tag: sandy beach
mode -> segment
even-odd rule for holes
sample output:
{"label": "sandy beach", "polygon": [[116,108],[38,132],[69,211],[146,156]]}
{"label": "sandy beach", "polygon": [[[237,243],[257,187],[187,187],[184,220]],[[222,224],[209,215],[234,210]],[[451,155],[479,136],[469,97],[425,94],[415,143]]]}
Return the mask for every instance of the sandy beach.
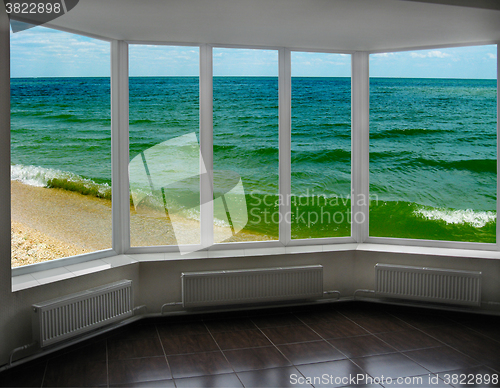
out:
{"label": "sandy beach", "polygon": [[[111,223],[111,201],[64,190],[30,186],[13,180],[11,184],[12,212],[12,267],[14,267],[111,248],[112,242]],[[163,214],[145,213],[138,213],[131,207],[131,246],[152,246],[177,244],[172,224]],[[194,241],[199,240],[199,221],[189,220],[173,215],[171,220],[175,221],[177,235],[181,234],[189,240]],[[228,241],[257,241],[272,240],[269,236],[242,231]],[[214,231],[216,236],[228,234],[226,228],[216,227]]]}

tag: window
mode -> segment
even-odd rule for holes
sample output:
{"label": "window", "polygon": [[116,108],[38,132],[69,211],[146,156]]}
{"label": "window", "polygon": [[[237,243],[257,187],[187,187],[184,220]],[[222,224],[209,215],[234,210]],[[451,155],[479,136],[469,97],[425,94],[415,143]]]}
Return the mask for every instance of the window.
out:
{"label": "window", "polygon": [[[369,169],[360,163],[352,172],[351,147],[366,140],[355,128],[351,132],[351,56],[343,54],[213,47],[129,44],[129,142],[130,246],[123,247],[125,252],[152,252],[158,247],[184,254],[219,243],[268,242],[279,247],[279,241],[292,245],[322,244],[319,239],[341,238],[350,242],[368,223],[351,223],[351,197],[369,195],[369,241],[378,242],[380,238],[398,238],[410,244],[423,240],[496,243],[497,173],[497,88],[496,45],[380,54],[370,56],[370,143],[362,157],[370,157]],[[111,248],[111,165],[109,43],[38,27],[12,36],[12,216],[13,266]],[[201,222],[202,214],[212,214],[202,203],[208,186],[213,191],[213,218]],[[280,206],[285,200],[291,215],[290,229],[282,223]],[[214,73],[199,72],[209,60]],[[278,73],[286,74],[291,68],[291,78],[282,83]],[[214,158],[206,165],[200,150]],[[52,41],[57,44],[36,43],[27,55],[27,44]],[[286,137],[290,118],[291,141]],[[279,173],[288,170],[290,181]],[[355,113],[369,113],[363,107]]]}
{"label": "window", "polygon": [[351,236],[351,200],[351,99],[350,56],[345,54],[336,54],[292,52],[291,60],[292,78],[291,193],[290,199],[292,219],[291,231],[292,239],[301,239],[339,237]]}
{"label": "window", "polygon": [[[370,236],[453,241],[496,243],[497,163],[497,91],[496,46],[480,46],[372,55],[370,62],[371,71],[370,92],[370,193],[378,196],[378,202],[370,205]],[[403,68],[391,67],[390,62],[401,64]]]}
{"label": "window", "polygon": [[200,158],[199,135],[199,47],[192,47],[131,45],[129,49],[130,64],[129,93],[129,143],[130,155],[129,174],[131,197],[131,246],[151,246],[200,244]]}
{"label": "window", "polygon": [[12,257],[11,266],[15,267],[83,253],[92,252],[111,248],[111,148],[110,121],[110,48],[108,43],[42,27],[37,27],[11,35],[11,168],[12,190]]}
{"label": "window", "polygon": [[214,242],[225,242],[279,240],[279,138],[278,115],[278,52],[273,50],[235,49],[213,48],[213,139],[214,175]]}

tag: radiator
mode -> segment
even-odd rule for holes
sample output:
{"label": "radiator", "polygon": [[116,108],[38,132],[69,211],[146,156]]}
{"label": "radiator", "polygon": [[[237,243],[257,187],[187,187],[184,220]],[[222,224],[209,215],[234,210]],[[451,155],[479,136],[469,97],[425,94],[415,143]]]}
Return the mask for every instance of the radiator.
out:
{"label": "radiator", "polygon": [[121,281],[48,301],[32,305],[33,309],[33,337],[42,347],[47,346],[101,327],[133,315],[132,280]]}
{"label": "radiator", "polygon": [[275,268],[239,270],[197,272],[182,273],[182,300],[184,308],[195,307],[280,301],[291,300],[316,299],[323,297],[323,267],[319,264],[310,266]]}
{"label": "radiator", "polygon": [[479,306],[481,302],[481,272],[404,266],[381,264],[375,265],[376,275],[376,292],[377,296],[427,301],[451,304]]}

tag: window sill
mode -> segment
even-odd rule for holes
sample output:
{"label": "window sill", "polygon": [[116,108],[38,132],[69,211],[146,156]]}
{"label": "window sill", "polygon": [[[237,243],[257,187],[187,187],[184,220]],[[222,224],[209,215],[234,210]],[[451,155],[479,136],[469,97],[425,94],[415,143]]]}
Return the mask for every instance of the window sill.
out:
{"label": "window sill", "polygon": [[144,262],[153,262],[187,260],[241,257],[253,257],[258,256],[325,252],[356,251],[394,253],[434,256],[488,259],[500,259],[500,251],[490,251],[459,249],[383,244],[362,244],[350,243],[348,244],[316,245],[283,247],[242,249],[194,252],[186,255],[181,255],[175,252],[159,253],[150,253],[119,255],[46,270],[27,274],[23,274],[12,277],[12,292],[22,291],[27,289],[89,274],[119,267]]}

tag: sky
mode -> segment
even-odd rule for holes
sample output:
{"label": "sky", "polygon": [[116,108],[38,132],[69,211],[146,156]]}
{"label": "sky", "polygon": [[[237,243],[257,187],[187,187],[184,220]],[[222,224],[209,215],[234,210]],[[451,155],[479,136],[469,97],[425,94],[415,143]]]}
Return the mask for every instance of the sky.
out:
{"label": "sky", "polygon": [[[38,26],[21,32],[11,33],[11,77],[69,77],[110,76],[110,44],[111,43]],[[370,54],[370,76],[375,77],[444,78],[469,78],[496,79],[497,50],[495,45],[447,48],[391,53]],[[199,76],[199,47],[189,47],[129,45],[130,76]],[[278,76],[278,51],[272,50],[213,48],[213,70],[215,76]],[[349,77],[351,70],[351,57],[346,54],[292,52],[292,76]]]}

